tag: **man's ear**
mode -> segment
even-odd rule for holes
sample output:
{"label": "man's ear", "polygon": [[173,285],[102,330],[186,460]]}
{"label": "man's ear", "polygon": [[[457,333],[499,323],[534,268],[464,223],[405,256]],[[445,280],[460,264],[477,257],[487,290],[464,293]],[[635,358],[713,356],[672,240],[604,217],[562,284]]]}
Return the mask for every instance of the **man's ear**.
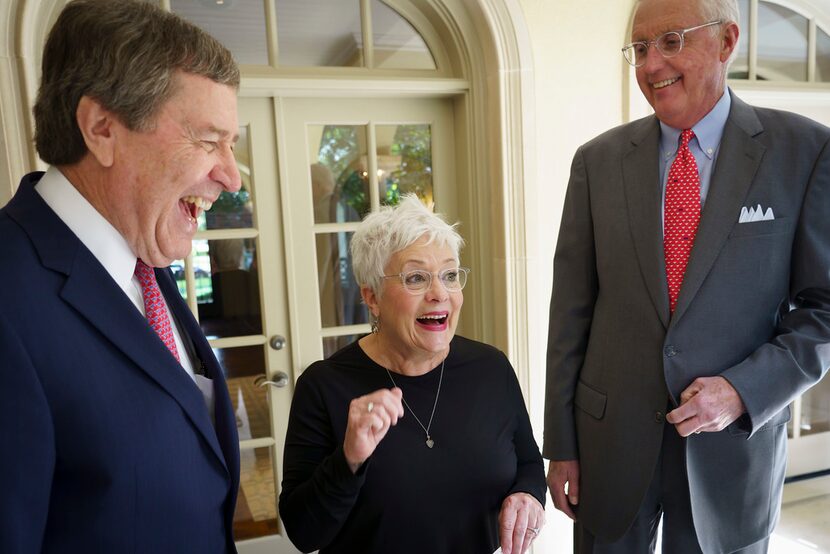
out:
{"label": "man's ear", "polygon": [[379,315],[379,311],[378,300],[377,296],[373,290],[369,287],[364,285],[360,289],[361,296],[364,302],[367,306],[370,312],[376,317]]}
{"label": "man's ear", "polygon": [[77,123],[86,145],[90,153],[102,167],[110,167],[114,161],[115,137],[114,126],[121,125],[114,114],[105,108],[97,101],[86,95],[81,97],[76,112]]}
{"label": "man's ear", "polygon": [[738,26],[733,22],[727,22],[723,34],[721,45],[720,60],[725,63],[729,59],[733,52],[738,46],[739,35],[740,33]]}

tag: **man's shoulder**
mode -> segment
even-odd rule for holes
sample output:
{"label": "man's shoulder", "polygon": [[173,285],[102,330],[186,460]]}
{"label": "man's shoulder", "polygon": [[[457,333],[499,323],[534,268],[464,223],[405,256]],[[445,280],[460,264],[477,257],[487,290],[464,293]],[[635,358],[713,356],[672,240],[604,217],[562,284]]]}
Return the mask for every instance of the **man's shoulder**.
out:
{"label": "man's shoulder", "polygon": [[[736,110],[751,110],[762,126],[764,133],[769,133],[773,136],[779,134],[787,136],[787,141],[791,138],[812,138],[825,141],[830,139],[830,127],[803,115],[785,110],[751,105],[738,101]],[[733,109],[732,118],[741,119],[741,114],[736,115]]]}
{"label": "man's shoulder", "polygon": [[652,115],[637,120],[619,125],[608,130],[595,137],[584,144],[579,149],[583,151],[602,150],[621,148],[631,144],[631,140],[637,140],[647,135],[648,133],[657,129],[659,125],[655,117]]}

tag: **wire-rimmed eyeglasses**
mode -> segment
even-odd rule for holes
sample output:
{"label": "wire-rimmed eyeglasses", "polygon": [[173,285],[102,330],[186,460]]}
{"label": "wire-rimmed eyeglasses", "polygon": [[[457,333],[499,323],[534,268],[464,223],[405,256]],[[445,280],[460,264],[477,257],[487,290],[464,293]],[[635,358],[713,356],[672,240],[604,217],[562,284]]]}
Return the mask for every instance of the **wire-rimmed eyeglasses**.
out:
{"label": "wire-rimmed eyeglasses", "polygon": [[458,267],[445,269],[437,272],[431,272],[424,270],[413,270],[392,275],[384,275],[382,279],[400,279],[401,283],[408,292],[412,294],[419,294],[429,290],[432,284],[433,275],[437,275],[444,288],[450,292],[457,292],[463,289],[467,281],[467,278],[470,268]]}
{"label": "wire-rimmed eyeglasses", "polygon": [[639,67],[645,64],[648,54],[648,50],[650,45],[654,44],[656,48],[664,57],[669,58],[675,56],[680,53],[684,45],[685,34],[689,32],[724,23],[724,20],[717,20],[681,30],[667,32],[650,41],[637,41],[629,44],[622,48],[623,55],[628,63],[635,67]]}

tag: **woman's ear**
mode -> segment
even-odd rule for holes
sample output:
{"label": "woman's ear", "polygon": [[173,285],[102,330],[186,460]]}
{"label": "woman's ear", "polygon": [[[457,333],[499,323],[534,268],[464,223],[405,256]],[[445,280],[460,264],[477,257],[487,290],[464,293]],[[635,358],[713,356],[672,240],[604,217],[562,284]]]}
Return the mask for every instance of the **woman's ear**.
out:
{"label": "woman's ear", "polygon": [[376,318],[379,316],[379,307],[378,302],[379,298],[372,288],[368,287],[370,286],[362,285],[360,289],[361,296],[364,302],[367,306],[371,314]]}
{"label": "woman's ear", "polygon": [[114,161],[115,141],[114,127],[121,124],[111,111],[105,108],[96,100],[88,96],[82,96],[76,110],[76,120],[80,131],[89,152],[98,162],[102,167],[110,167]]}

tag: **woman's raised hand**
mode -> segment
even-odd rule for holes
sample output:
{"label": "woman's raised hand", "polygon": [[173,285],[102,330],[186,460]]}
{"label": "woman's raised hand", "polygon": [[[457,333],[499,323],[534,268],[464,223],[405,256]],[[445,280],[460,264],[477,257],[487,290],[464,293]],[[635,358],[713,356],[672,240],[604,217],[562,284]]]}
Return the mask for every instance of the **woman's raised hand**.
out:
{"label": "woman's raised hand", "polygon": [[404,415],[401,389],[396,387],[391,389],[381,389],[354,399],[350,402],[348,419],[344,442],[344,454],[352,472],[356,472],[359,468],[372,453],[391,427],[397,423],[398,419]]}

